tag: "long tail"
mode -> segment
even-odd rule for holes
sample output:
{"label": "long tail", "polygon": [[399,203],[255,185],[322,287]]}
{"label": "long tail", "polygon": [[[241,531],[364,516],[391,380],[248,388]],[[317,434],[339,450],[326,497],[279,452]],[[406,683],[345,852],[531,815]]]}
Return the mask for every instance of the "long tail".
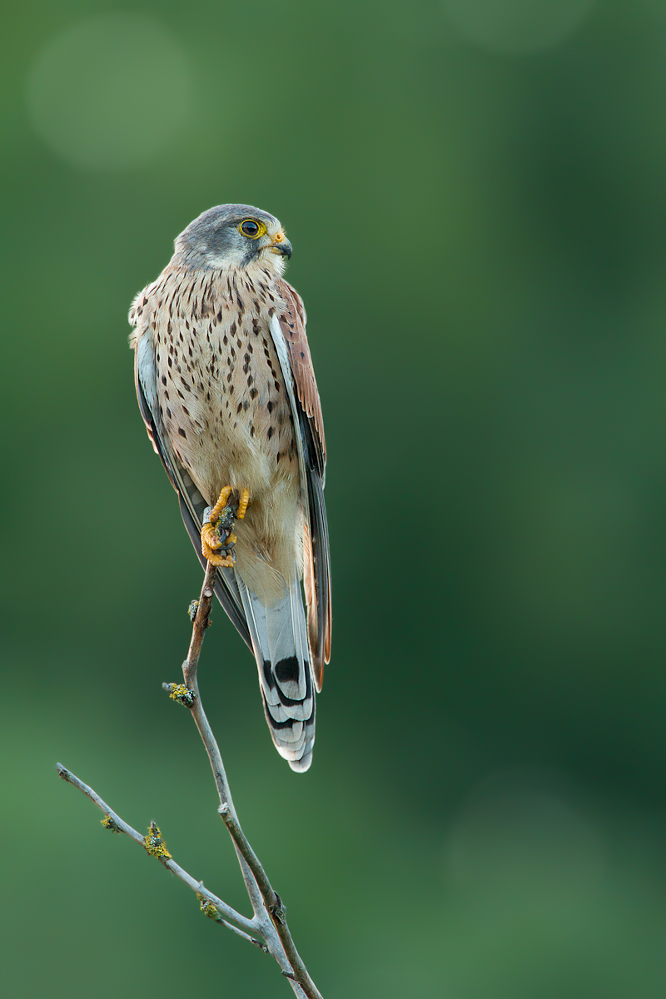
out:
{"label": "long tail", "polygon": [[315,736],[315,695],[308,643],[305,611],[299,582],[293,583],[278,603],[266,608],[237,576],[240,593],[248,624],[257,663],[265,714],[274,744],[279,754],[288,761],[292,771],[303,772],[310,767]]}

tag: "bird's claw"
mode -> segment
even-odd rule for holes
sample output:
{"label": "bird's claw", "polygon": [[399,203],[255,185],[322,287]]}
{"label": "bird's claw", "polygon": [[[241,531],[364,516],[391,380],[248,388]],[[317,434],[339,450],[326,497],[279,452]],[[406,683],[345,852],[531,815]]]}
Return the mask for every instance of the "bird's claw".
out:
{"label": "bird's claw", "polygon": [[233,548],[237,540],[232,531],[234,520],[244,518],[249,501],[249,490],[244,487],[237,502],[228,503],[233,490],[231,486],[225,486],[222,490],[215,505],[205,511],[203,524],[201,530],[201,543],[203,556],[214,565],[220,567],[233,567],[235,563]]}
{"label": "bird's claw", "polygon": [[[219,529],[219,522],[215,524],[208,522],[203,524],[201,531],[201,539],[202,553],[206,559],[214,565],[220,567],[232,567],[235,563],[235,559],[229,550],[231,548],[228,537],[222,540]],[[220,553],[221,548],[225,550],[224,554]]]}

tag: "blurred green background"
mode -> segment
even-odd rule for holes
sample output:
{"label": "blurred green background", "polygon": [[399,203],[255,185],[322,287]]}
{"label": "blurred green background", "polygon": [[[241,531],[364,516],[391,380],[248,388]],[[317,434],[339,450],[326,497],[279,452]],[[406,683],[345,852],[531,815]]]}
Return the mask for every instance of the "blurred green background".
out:
{"label": "blurred green background", "polygon": [[203,917],[192,894],[128,841],[103,832],[96,808],[55,776],[57,758],[88,782],[135,828],[157,820],[177,861],[246,912],[233,855],[218,817],[213,783],[191,720],[159,688],[179,676],[189,634],[186,604],[199,592],[200,572],[168,482],[146,438],[135,402],[126,315],[131,298],[169,261],[174,237],[198,213],[223,201],[256,204],[281,218],[295,247],[289,278],[304,296],[329,441],[328,502],[334,574],[334,656],[319,705],[316,757],[308,775],[295,776],[273,751],[262,714],[254,664],[219,607],[205,647],[200,680],[246,830],[287,904],[297,944],[324,996],[450,999],[658,999],[666,991],[666,624],[666,2],[646,0],[411,0],[116,2],[26,0],[5,6],[1,81],[3,343],[0,389],[2,412],[2,660],[3,994],[8,997],[289,996],[273,962]]}

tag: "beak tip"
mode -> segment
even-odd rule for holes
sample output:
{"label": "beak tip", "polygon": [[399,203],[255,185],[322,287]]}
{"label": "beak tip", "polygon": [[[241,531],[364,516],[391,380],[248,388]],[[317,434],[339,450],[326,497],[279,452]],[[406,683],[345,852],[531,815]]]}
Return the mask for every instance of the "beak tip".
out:
{"label": "beak tip", "polygon": [[290,258],[292,254],[292,247],[290,242],[285,238],[284,238],[278,242],[274,242],[271,248],[274,252],[279,254],[283,257]]}

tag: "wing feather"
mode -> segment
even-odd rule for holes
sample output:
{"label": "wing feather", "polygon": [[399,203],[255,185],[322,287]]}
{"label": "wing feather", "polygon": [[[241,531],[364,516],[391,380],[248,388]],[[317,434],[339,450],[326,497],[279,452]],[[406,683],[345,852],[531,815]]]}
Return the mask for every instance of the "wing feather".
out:
{"label": "wing feather", "polygon": [[[308,616],[308,627],[316,684],[321,689],[324,664],[330,662],[331,622],[330,555],[324,494],[326,453],[322,411],[305,328],[306,318],[303,302],[297,292],[285,281],[281,279],[279,286],[285,307],[277,316],[277,330],[272,326],[271,330],[290,395],[295,428],[300,431],[299,454],[303,492],[307,497],[307,519],[305,545],[304,587]],[[289,371],[284,370],[287,362]],[[282,340],[284,347],[277,341]]]}
{"label": "wing feather", "polygon": [[306,333],[306,314],[302,300],[294,288],[282,279],[277,283],[287,308],[278,318],[287,347],[297,396],[301,408],[311,425],[319,463],[323,470],[326,459],[326,449],[322,410]]}

